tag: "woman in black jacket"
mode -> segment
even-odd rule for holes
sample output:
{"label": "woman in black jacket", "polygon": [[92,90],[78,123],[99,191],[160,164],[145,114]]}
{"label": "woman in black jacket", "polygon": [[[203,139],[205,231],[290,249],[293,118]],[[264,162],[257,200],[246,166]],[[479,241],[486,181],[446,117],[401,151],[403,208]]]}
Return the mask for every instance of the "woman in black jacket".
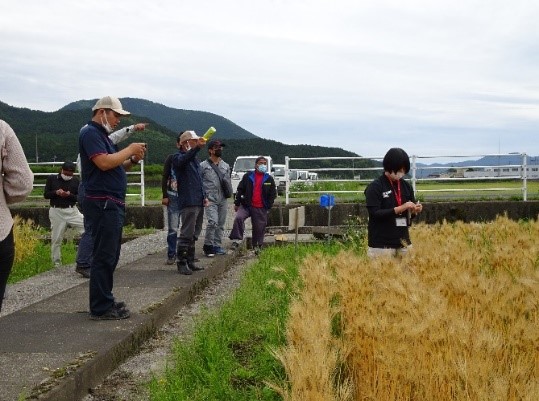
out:
{"label": "woman in black jacket", "polygon": [[391,148],[386,154],[383,160],[384,174],[369,184],[365,191],[366,201],[369,216],[368,229],[368,257],[374,257],[385,254],[396,256],[405,252],[411,244],[408,227],[412,224],[410,219],[422,211],[422,205],[415,198],[412,186],[402,177],[410,171],[410,164],[409,157],[403,149],[397,148]]}

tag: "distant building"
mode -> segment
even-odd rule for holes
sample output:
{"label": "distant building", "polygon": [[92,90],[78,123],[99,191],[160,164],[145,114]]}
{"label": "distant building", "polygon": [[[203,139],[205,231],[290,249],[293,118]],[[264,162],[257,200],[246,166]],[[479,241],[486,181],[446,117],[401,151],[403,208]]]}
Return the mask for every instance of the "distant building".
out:
{"label": "distant building", "polygon": [[[507,178],[509,177],[522,178],[522,166],[502,166],[498,167],[494,165],[493,167],[477,168],[467,170],[463,172],[463,178],[481,178],[500,177]],[[539,179],[539,165],[528,165],[526,168],[526,174],[528,179]]]}

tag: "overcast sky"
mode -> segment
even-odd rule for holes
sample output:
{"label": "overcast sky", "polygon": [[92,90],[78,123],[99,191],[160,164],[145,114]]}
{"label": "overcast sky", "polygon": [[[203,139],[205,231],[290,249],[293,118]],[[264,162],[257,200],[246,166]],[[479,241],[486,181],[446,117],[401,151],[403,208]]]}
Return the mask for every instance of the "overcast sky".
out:
{"label": "overcast sky", "polygon": [[143,98],[175,108],[209,111],[226,117],[256,135],[290,144],[306,144],[341,147],[364,156],[379,156],[395,145],[415,155],[467,155],[518,152],[539,155],[539,1],[486,1],[288,0],[178,0],[126,1],[27,0],[4,2],[0,16],[0,100],[14,106],[52,112],[72,101],[110,96]]}

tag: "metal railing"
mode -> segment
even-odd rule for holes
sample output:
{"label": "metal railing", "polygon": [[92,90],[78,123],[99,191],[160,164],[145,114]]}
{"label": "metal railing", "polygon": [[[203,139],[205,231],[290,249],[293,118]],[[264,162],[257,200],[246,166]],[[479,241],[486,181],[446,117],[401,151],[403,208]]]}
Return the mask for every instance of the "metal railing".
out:
{"label": "metal railing", "polygon": [[[539,165],[533,164],[533,174],[529,174],[528,158],[526,153],[509,153],[505,154],[463,155],[423,156],[410,155],[410,166],[409,179],[416,194],[423,193],[448,192],[497,192],[521,190],[523,202],[528,200],[528,178],[539,179]],[[382,161],[384,156],[366,157],[329,157],[293,158],[285,156],[285,203],[289,204],[291,194],[326,193],[358,193],[363,190],[312,190],[307,186],[300,190],[292,190],[293,184],[302,183],[316,183],[329,182],[334,183],[341,182],[368,183],[372,182],[373,178],[361,178],[361,173],[368,171],[383,171],[383,166],[369,167],[344,167],[324,168],[316,167],[312,168],[306,167],[292,169],[290,165],[295,161],[313,161],[334,160],[349,161],[374,160]],[[478,165],[474,164],[463,164],[466,160],[460,163],[450,162],[443,165],[425,164],[418,164],[418,160],[451,159],[464,159],[488,157],[502,157],[505,156],[520,156],[520,164]],[[522,183],[521,188],[496,186],[481,188],[467,188],[443,187],[444,182],[487,181],[514,181],[519,179]],[[324,172],[328,173],[343,172],[352,173],[353,179],[320,178],[315,181],[289,178],[293,170],[299,170],[313,172]],[[439,188],[432,189],[418,189],[417,184],[430,182],[439,182]],[[439,174],[418,174],[421,172],[430,170],[434,172],[446,171]],[[478,161],[468,160],[473,163]]]}
{"label": "metal railing", "polygon": [[[134,182],[129,182],[128,180],[127,186],[141,187],[139,193],[127,193],[126,196],[129,197],[140,197],[141,206],[145,206],[145,194],[144,171],[144,160],[141,160],[139,165],[140,167],[140,171],[129,171],[125,174],[130,175],[136,175],[140,176],[140,179]],[[60,169],[63,162],[34,162],[28,163],[30,167],[35,166],[58,166],[58,169]],[[34,177],[45,177],[45,178],[54,173],[49,172],[39,173],[33,172]],[[36,183],[35,178],[33,186],[35,190],[35,188],[44,188],[46,183]],[[30,195],[29,198],[43,198],[43,195]],[[78,176],[80,175],[77,171],[74,175]]]}

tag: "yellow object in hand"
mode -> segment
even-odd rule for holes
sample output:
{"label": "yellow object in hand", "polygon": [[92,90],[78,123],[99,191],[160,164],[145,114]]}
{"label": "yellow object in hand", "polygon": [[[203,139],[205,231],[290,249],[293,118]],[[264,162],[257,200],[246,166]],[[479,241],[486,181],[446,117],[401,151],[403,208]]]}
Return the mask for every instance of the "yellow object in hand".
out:
{"label": "yellow object in hand", "polygon": [[215,134],[216,130],[214,127],[210,127],[203,136],[203,138],[207,141]]}

